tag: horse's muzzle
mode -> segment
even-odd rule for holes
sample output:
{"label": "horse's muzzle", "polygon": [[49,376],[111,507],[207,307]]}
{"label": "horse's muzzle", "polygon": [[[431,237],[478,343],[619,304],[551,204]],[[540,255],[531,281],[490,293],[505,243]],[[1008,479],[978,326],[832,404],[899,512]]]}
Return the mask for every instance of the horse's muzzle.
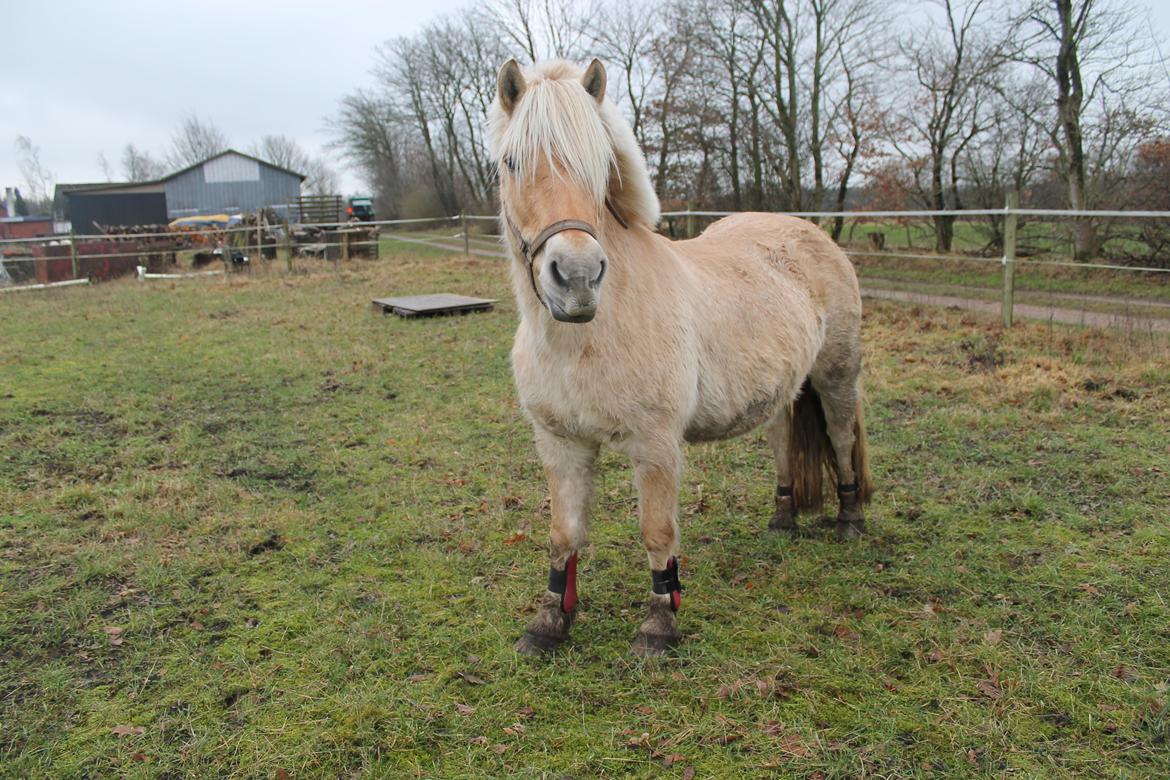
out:
{"label": "horse's muzzle", "polygon": [[600,300],[601,284],[607,271],[607,259],[604,252],[595,242],[589,247],[550,247],[547,252],[540,280],[550,312],[557,321],[573,323],[583,323],[591,321],[595,316]]}

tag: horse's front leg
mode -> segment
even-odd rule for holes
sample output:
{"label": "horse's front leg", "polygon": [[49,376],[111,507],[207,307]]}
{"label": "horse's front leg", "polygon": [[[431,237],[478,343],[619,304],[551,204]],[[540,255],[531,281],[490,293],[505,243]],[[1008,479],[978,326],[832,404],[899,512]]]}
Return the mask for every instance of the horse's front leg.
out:
{"label": "horse's front leg", "polygon": [[568,638],[577,600],[576,579],[577,552],[585,542],[588,510],[598,446],[556,436],[538,427],[536,432],[537,446],[544,463],[549,485],[551,512],[549,553],[550,557],[549,584],[536,613],[515,645],[516,652],[535,655],[553,650]]}
{"label": "horse's front leg", "polygon": [[650,564],[652,585],[648,614],[641,626],[630,649],[632,654],[640,656],[655,656],[664,654],[681,640],[676,617],[680,602],[681,589],[678,573],[678,555],[680,538],[677,520],[678,492],[682,461],[681,449],[676,450],[655,458],[634,458],[634,468],[639,497],[640,529]]}

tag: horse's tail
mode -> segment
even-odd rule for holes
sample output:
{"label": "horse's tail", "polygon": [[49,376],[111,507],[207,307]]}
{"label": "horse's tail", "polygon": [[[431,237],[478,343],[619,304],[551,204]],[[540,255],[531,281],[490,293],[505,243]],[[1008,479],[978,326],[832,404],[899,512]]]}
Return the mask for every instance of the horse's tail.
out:
{"label": "horse's tail", "polygon": [[[829,436],[820,397],[807,379],[793,405],[788,446],[788,459],[792,485],[794,509],[818,512],[823,508],[824,475],[827,470],[836,485],[838,474],[836,458]],[[860,500],[867,503],[872,493],[872,479],[870,471],[862,404],[859,394],[855,415],[854,436],[851,458]]]}

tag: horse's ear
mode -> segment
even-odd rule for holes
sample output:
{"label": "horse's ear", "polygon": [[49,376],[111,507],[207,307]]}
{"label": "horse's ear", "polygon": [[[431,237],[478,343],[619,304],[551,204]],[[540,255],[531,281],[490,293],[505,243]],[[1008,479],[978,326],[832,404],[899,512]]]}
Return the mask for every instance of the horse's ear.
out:
{"label": "horse's ear", "polygon": [[526,88],[526,84],[518,62],[513,58],[505,62],[499,71],[497,79],[498,85],[498,95],[500,105],[506,113],[511,114]]}
{"label": "horse's ear", "polygon": [[582,84],[586,91],[600,103],[604,99],[607,80],[606,69],[599,59],[594,58],[587,68],[582,80]]}

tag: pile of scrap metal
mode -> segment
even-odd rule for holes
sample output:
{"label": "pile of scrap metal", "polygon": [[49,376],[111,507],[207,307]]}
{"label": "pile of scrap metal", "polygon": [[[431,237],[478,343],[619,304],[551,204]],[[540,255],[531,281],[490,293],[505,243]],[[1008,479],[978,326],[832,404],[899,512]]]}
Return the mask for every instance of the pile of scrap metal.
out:
{"label": "pile of scrap metal", "polygon": [[375,226],[353,221],[343,225],[324,227],[313,225],[297,224],[290,226],[291,236],[297,255],[331,260],[348,259],[377,259],[379,255],[379,228]]}

